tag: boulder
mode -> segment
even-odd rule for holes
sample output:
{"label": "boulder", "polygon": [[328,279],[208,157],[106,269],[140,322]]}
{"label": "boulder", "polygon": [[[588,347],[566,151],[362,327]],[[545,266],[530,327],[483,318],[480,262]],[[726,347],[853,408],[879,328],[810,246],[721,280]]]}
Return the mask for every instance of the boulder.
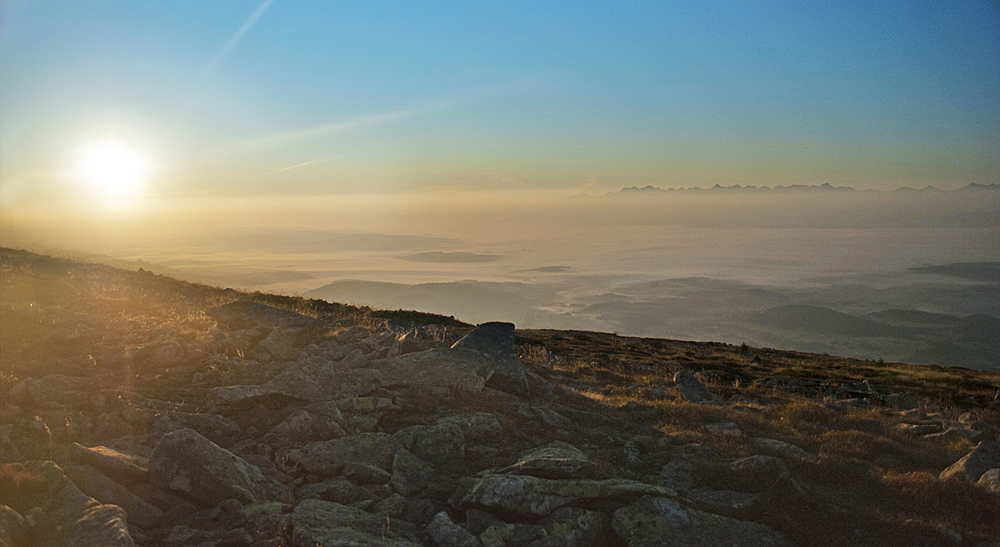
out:
{"label": "boulder", "polygon": [[388,520],[382,516],[344,505],[317,500],[305,500],[298,504],[292,513],[290,531],[287,543],[295,547],[313,547],[320,545],[327,547],[419,547],[419,535],[414,527],[404,521]]}
{"label": "boulder", "polygon": [[85,377],[69,376],[58,374],[51,374],[38,379],[26,379],[26,390],[35,405],[46,408],[57,408],[67,393],[72,392],[87,392],[95,390],[97,386],[96,379],[92,377]]}
{"label": "boulder", "polygon": [[528,547],[599,547],[613,545],[614,535],[611,528],[611,518],[605,513],[570,507],[564,507],[554,510],[542,523],[546,532],[546,536],[531,542]]}
{"label": "boulder", "polygon": [[499,471],[499,473],[526,475],[549,479],[592,478],[598,467],[581,451],[568,443],[556,441],[545,446],[529,450],[520,455],[517,462],[510,466]]}
{"label": "boulder", "polygon": [[480,540],[467,530],[458,525],[453,522],[446,512],[443,511],[436,514],[432,521],[427,527],[427,533],[433,540],[438,547],[482,547]]}
{"label": "boulder", "polygon": [[461,428],[453,423],[444,422],[425,429],[417,435],[412,450],[415,455],[438,466],[454,464],[465,459],[465,440]]}
{"label": "boulder", "polygon": [[439,425],[444,424],[453,424],[458,426],[461,430],[467,443],[474,443],[495,444],[503,431],[502,427],[495,415],[483,412],[476,412],[478,413],[456,415],[440,418],[437,422]]}
{"label": "boulder", "polygon": [[259,469],[191,429],[183,429],[165,435],[155,447],[151,461],[151,481],[155,485],[177,491],[209,503],[217,503],[232,497],[246,504],[267,499],[268,483]]}
{"label": "boulder", "polygon": [[451,349],[460,350],[469,350],[481,353],[489,358],[493,362],[495,373],[488,383],[491,388],[521,395],[527,395],[529,391],[524,365],[517,356],[514,345],[514,333],[515,329],[513,323],[497,322],[489,322],[482,324],[454,344]]}
{"label": "boulder", "polygon": [[149,479],[149,459],[138,455],[125,454],[104,446],[86,447],[74,442],[70,448],[70,456],[72,460],[81,464],[92,466],[107,476],[118,479],[126,484],[131,481],[144,482]]}
{"label": "boulder", "polygon": [[436,479],[437,473],[433,466],[402,447],[395,454],[393,458],[391,484],[396,491],[403,495],[408,497],[420,494]]}
{"label": "boulder", "polygon": [[0,505],[0,547],[16,547],[27,544],[27,538],[28,530],[25,524],[25,519],[16,511],[5,505]]}
{"label": "boulder", "polygon": [[272,446],[290,445],[300,445],[305,443],[328,440],[344,436],[345,432],[341,425],[343,418],[337,404],[330,402],[323,402],[307,406],[295,411],[284,420],[269,431],[264,437],[264,442]]}
{"label": "boulder", "polygon": [[951,478],[972,482],[977,482],[989,469],[1000,467],[1000,444],[996,441],[982,441],[969,453],[940,473],[939,478],[943,480]]}
{"label": "boulder", "polygon": [[941,431],[941,426],[938,424],[914,424],[902,423],[896,425],[896,430],[909,435],[920,436],[931,434]]}
{"label": "boulder", "polygon": [[387,387],[410,387],[443,388],[474,392],[479,392],[495,372],[495,363],[481,352],[465,349],[438,348],[421,352],[411,353],[372,362],[372,367],[381,373],[383,385]]}
{"label": "boulder", "polygon": [[393,436],[382,433],[363,433],[325,441],[310,443],[302,447],[299,453],[298,461],[304,470],[310,473],[331,476],[339,474],[345,463],[356,462],[374,465],[385,470],[391,469],[394,455],[400,446]]}
{"label": "boulder", "polygon": [[288,329],[295,328],[316,328],[319,322],[315,319],[298,313],[253,302],[239,301],[209,309],[204,313],[232,330],[238,330],[263,327]]}
{"label": "boulder", "polygon": [[992,468],[981,475],[981,477],[977,480],[976,485],[981,487],[989,491],[1000,494],[1000,468]]}
{"label": "boulder", "polygon": [[545,516],[558,508],[585,502],[594,503],[602,501],[616,503],[646,495],[673,496],[675,492],[667,488],[624,479],[594,480],[550,480],[529,476],[487,474],[479,478],[463,479],[457,495],[459,505],[464,508],[479,507],[494,511],[504,511],[525,516]]}
{"label": "boulder", "polygon": [[647,496],[614,512],[611,524],[614,531],[628,547],[791,547],[792,543],[783,535],[762,524],[738,520],[692,509],[684,509],[678,502],[666,497]]}
{"label": "boulder", "polygon": [[750,448],[756,451],[769,455],[782,458],[799,460],[814,463],[818,461],[817,455],[808,452],[801,448],[790,443],[773,439],[758,437],[752,437],[747,441]]}
{"label": "boulder", "polygon": [[119,506],[126,512],[128,522],[145,528],[155,528],[164,514],[160,509],[138,497],[126,487],[105,476],[90,466],[70,464],[63,469],[65,473],[83,493],[102,503]]}
{"label": "boulder", "polygon": [[212,399],[218,404],[229,405],[248,405],[268,397],[281,396],[298,400],[315,402],[361,396],[378,387],[380,383],[380,374],[376,371],[368,368],[352,369],[339,369],[336,362],[321,366],[310,362],[296,362],[264,384],[227,386],[214,388],[210,391]]}
{"label": "boulder", "polygon": [[714,394],[687,369],[680,369],[675,375],[673,379],[677,388],[685,399],[694,403],[701,403],[715,405],[721,405],[723,402],[721,398]]}

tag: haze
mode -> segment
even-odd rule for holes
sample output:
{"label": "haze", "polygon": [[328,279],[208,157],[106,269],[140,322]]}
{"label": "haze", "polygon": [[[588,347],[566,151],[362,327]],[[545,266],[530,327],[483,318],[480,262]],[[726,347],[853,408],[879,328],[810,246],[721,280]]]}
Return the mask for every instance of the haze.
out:
{"label": "haze", "polygon": [[[524,327],[586,328],[630,334],[770,345],[851,355],[999,369],[1000,286],[992,276],[1000,251],[1000,10],[995,2],[869,2],[824,6],[780,2],[595,4],[463,3],[341,5],[274,0],[239,2],[43,2],[12,0],[0,5],[0,244],[79,253],[203,282],[454,315],[467,321],[510,320]],[[716,185],[851,187],[856,190],[706,190]],[[704,191],[624,191],[631,187],[700,188]]]}

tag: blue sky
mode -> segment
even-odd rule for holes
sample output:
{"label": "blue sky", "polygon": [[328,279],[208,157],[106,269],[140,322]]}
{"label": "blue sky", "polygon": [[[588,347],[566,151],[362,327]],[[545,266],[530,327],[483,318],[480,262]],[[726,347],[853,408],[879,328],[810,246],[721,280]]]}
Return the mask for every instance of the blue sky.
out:
{"label": "blue sky", "polygon": [[931,2],[796,2],[762,1],[589,3],[581,2],[313,2],[292,0],[195,2],[6,0],[0,9],[0,198],[7,207],[70,185],[74,153],[89,142],[113,138],[146,154],[151,166],[145,190],[163,194],[187,192],[301,194],[477,188],[526,188],[604,191],[634,184],[689,187],[718,184],[840,184],[879,189],[932,184],[944,188],[1000,181],[1000,8],[995,1]]}

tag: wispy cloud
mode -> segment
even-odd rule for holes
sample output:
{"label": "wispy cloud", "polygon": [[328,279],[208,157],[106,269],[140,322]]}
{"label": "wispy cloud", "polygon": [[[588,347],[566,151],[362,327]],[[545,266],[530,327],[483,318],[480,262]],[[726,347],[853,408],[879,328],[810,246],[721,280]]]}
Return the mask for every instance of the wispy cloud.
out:
{"label": "wispy cloud", "polygon": [[541,81],[533,80],[496,87],[492,89],[463,96],[351,119],[300,129],[273,134],[228,144],[221,149],[225,153],[241,153],[271,148],[330,135],[393,122],[449,108],[458,105],[485,99],[489,97],[519,92],[542,85]]}
{"label": "wispy cloud", "polygon": [[314,159],[303,162],[293,165],[281,168],[271,171],[271,173],[277,173],[291,170],[303,167],[310,165],[327,162],[328,160],[326,157],[321,159]]}
{"label": "wispy cloud", "polygon": [[229,52],[257,22],[258,20],[268,8],[274,0],[263,0],[257,8],[246,21],[242,26],[208,63],[202,72],[203,75],[209,72],[222,61],[222,60]]}

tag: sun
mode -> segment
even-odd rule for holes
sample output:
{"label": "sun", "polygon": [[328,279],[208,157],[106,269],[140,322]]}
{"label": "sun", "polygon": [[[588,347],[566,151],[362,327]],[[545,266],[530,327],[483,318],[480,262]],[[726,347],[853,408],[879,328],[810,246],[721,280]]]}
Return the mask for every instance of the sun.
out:
{"label": "sun", "polygon": [[139,192],[149,167],[146,157],[136,149],[114,140],[109,140],[84,146],[80,152],[77,174],[94,191],[110,202],[118,202],[134,196]]}

